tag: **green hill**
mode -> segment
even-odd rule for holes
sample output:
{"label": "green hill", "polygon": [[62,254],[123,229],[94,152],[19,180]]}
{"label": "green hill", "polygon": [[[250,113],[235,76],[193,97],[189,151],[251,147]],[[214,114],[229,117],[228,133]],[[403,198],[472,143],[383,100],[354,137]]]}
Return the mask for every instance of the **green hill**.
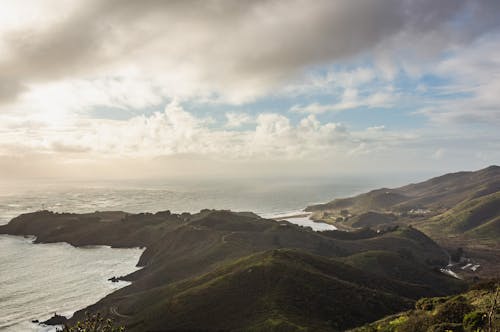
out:
{"label": "green hill", "polygon": [[448,209],[465,200],[485,196],[500,191],[500,166],[492,166],[475,172],[461,172],[448,174],[431,179],[420,183],[407,185],[402,187],[391,189],[384,188],[371,191],[354,197],[337,199],[327,203],[309,206],[305,210],[312,212],[318,211],[348,209],[355,213],[371,211],[393,211],[406,212],[412,209],[425,208],[434,211],[440,211],[443,209]]}
{"label": "green hill", "polygon": [[352,330],[352,332],[404,332],[408,331],[419,332],[443,332],[447,331],[458,332],[468,331],[473,332],[500,331],[500,298],[499,296],[500,284],[497,280],[476,285],[469,291],[459,295],[447,297],[435,298],[423,298],[417,302],[414,309],[384,318],[380,320]]}
{"label": "green hill", "polygon": [[[443,295],[448,294],[462,290],[463,284],[461,281],[450,279],[437,270],[428,269],[427,266],[421,263],[408,252],[401,250],[397,252],[387,251],[366,251],[344,258],[342,262],[364,271],[368,271],[379,276],[398,281],[414,286],[418,286],[422,288],[416,297],[435,295]],[[421,295],[425,293],[429,295]]]}
{"label": "green hill", "polygon": [[237,331],[332,331],[343,330],[377,318],[401,308],[409,308],[414,302],[404,296],[413,292],[415,297],[425,291],[420,286],[407,284],[375,275],[334,260],[294,250],[281,249],[251,255],[227,264],[207,274],[129,297],[115,303],[115,309],[123,315],[131,315],[133,320],[123,320],[130,331],[226,330]]}
{"label": "green hill", "polygon": [[500,239],[500,192],[496,192],[488,195],[466,201],[460,204],[446,212],[432,218],[422,226],[426,229],[433,233],[444,231],[449,234],[464,234],[472,235],[479,238],[490,239]]}
{"label": "green hill", "polygon": [[443,239],[450,236],[479,241],[483,244],[491,244],[498,245],[500,237],[500,166],[492,166],[475,172],[460,172],[443,175],[423,182],[392,189],[383,188],[371,191],[354,197],[337,199],[327,203],[306,207],[307,211],[313,212],[313,219],[320,220],[338,225],[341,228],[354,228],[367,227],[382,228],[391,225],[411,224],[422,230],[435,239]]}
{"label": "green hill", "polygon": [[362,213],[351,218],[350,223],[352,226],[357,228],[362,227],[376,227],[381,225],[390,224],[397,220],[397,216],[391,213],[382,213],[371,211],[367,211],[369,212]]}
{"label": "green hill", "polygon": [[[348,329],[409,308],[421,297],[446,296],[464,290],[465,282],[445,275],[439,270],[450,262],[447,252],[425,233],[458,252],[456,241],[466,237],[483,244],[478,255],[463,262],[475,263],[474,271],[464,271],[472,280],[478,277],[476,270],[489,272],[498,268],[498,256],[490,251],[498,244],[500,212],[500,167],[493,166],[480,171],[449,174],[420,183],[394,189],[378,189],[365,194],[307,208],[318,218],[341,223],[352,232],[334,231],[318,232],[286,222],[261,218],[250,212],[203,210],[196,214],[163,212],[133,214],[117,211],[78,214],[41,211],[21,215],[0,228],[0,234],[35,235],[38,243],[67,242],[75,246],[102,245],[145,248],[139,262],[141,269],[127,276],[116,276],[133,282],[88,307],[75,313],[69,323],[85,318],[85,311],[98,312],[133,331],[336,331]],[[372,331],[380,326],[396,327],[402,331],[398,325],[409,322],[440,324],[439,315],[446,306],[456,306],[455,297],[429,301],[436,307],[430,310],[419,308],[364,327]],[[475,306],[474,298],[464,295],[468,302],[457,305]]]}
{"label": "green hill", "polygon": [[382,188],[380,189],[374,190],[364,194],[349,198],[340,198],[324,204],[319,204],[307,207],[305,210],[311,212],[325,210],[333,210],[348,209],[355,212],[362,211],[379,210],[384,211],[402,202],[409,200],[411,198],[393,189]]}
{"label": "green hill", "polygon": [[[147,247],[138,262],[143,268],[121,279],[133,281],[131,285],[118,290],[90,307],[75,313],[72,322],[83,318],[85,311],[100,312],[106,317],[112,318],[132,331],[157,330],[217,330],[221,329],[278,330],[288,331],[342,329],[354,326],[406,308],[419,297],[440,294],[451,294],[464,284],[444,275],[434,275],[433,271],[447,263],[448,257],[437,244],[418,230],[407,227],[392,228],[381,232],[315,232],[310,229],[280,221],[264,219],[252,214],[226,211],[204,210],[196,214],[173,214],[167,211],[151,214],[130,214],[115,212],[98,212],[90,214],[60,214],[43,211],[22,215],[12,220],[8,225],[0,226],[0,232],[16,235],[35,235],[37,242],[68,242],[76,246],[104,244],[120,247]],[[359,264],[356,255],[366,252],[393,252],[394,256],[376,258],[391,267],[406,272],[411,264],[413,269],[399,276],[391,274],[372,273],[373,266]],[[426,276],[420,280],[408,279],[411,273]]]}

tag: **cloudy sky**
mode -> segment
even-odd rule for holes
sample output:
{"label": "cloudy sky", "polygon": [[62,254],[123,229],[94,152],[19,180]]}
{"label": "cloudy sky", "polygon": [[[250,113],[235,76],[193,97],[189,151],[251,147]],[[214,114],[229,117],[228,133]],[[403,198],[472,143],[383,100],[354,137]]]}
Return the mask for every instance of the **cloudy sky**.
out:
{"label": "cloudy sky", "polygon": [[500,161],[500,0],[316,0],[197,1],[123,0],[0,0],[0,178],[59,177],[63,178],[205,176],[320,175],[432,171],[437,172],[481,168]]}

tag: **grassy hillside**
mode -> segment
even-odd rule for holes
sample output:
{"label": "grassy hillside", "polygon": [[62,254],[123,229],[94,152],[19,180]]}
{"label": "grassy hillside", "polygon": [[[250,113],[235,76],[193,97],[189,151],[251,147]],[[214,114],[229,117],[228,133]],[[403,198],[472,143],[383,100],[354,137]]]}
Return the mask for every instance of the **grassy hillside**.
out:
{"label": "grassy hillside", "polygon": [[[323,330],[351,327],[403,309],[421,296],[453,293],[464,284],[443,275],[434,275],[433,270],[447,263],[447,256],[435,242],[414,228],[400,227],[381,232],[315,232],[310,229],[280,221],[264,219],[250,213],[206,210],[196,214],[172,214],[167,211],[154,214],[134,214],[98,212],[90,214],[59,214],[43,211],[20,216],[0,228],[0,233],[37,236],[37,242],[56,242],[65,241],[77,246],[103,244],[121,247],[147,247],[140,259],[142,269],[122,279],[134,281],[131,285],[116,291],[89,308],[76,313],[71,322],[83,318],[85,311],[100,312],[126,326],[132,331],[161,330],[166,326],[170,329],[234,329],[295,331],[305,327]],[[354,263],[354,256],[366,251],[395,253],[384,260],[391,268],[406,272],[411,264],[414,269],[401,275],[372,273],[373,266]],[[417,272],[426,277],[419,280],[406,278]]]}
{"label": "grassy hillside", "polygon": [[333,210],[348,209],[354,212],[375,210],[378,211],[384,211],[402,202],[409,200],[410,198],[394,189],[381,188],[350,198],[346,198],[336,199],[327,203],[308,206],[305,211],[311,212],[325,210]]}
{"label": "grassy hillside", "polygon": [[382,213],[371,211],[367,211],[369,212],[362,213],[351,218],[350,223],[352,226],[357,228],[362,227],[375,227],[386,224],[389,224],[397,220],[397,216],[391,213]]}
{"label": "grassy hillside", "polygon": [[410,224],[422,230],[435,239],[441,239],[451,236],[459,236],[464,239],[481,241],[482,244],[499,244],[500,234],[500,166],[491,166],[482,170],[474,172],[461,172],[448,174],[419,183],[392,189],[383,188],[375,190],[353,197],[341,199],[336,199],[328,203],[310,206],[305,209],[313,213],[313,219],[320,220],[334,224],[341,228],[353,229],[363,227],[384,228],[388,225],[403,224]]}
{"label": "grassy hillside", "polygon": [[439,231],[451,234],[467,234],[488,239],[494,238],[499,240],[500,236],[500,192],[495,193],[465,201],[444,213],[432,218],[421,226],[433,233]]}
{"label": "grassy hillside", "polygon": [[[494,271],[498,265],[497,255],[488,252],[498,244],[500,212],[500,167],[490,167],[477,172],[460,172],[395,189],[380,189],[351,198],[337,200],[308,208],[323,219],[340,223],[352,232],[332,231],[319,232],[282,221],[264,219],[250,212],[238,213],[227,211],[203,210],[196,214],[164,212],[132,214],[117,211],[82,214],[39,212],[25,214],[0,227],[0,234],[36,235],[36,242],[67,242],[75,246],[106,245],[117,247],[146,247],[138,263],[142,269],[120,278],[134,283],[115,292],[86,309],[76,312],[70,323],[83,318],[85,311],[101,312],[104,318],[111,318],[131,331],[338,331],[354,327],[409,308],[421,297],[446,296],[463,290],[466,283],[439,272],[449,261],[448,253],[421,230],[439,240],[454,241],[465,237],[482,240],[481,260],[468,258],[454,268],[459,272],[465,269],[470,279],[478,278],[475,271]],[[443,310],[456,304],[483,310],[483,306],[473,301],[472,295],[464,295],[465,299],[447,298],[430,301],[434,308],[421,307],[365,327],[369,331],[383,327],[382,331],[413,331],[402,327],[413,322],[419,326],[440,324]],[[458,251],[456,242],[450,243],[449,248]],[[453,320],[445,323],[462,324]]]}
{"label": "grassy hillside", "polygon": [[164,331],[185,329],[190,330],[206,329],[217,330],[260,331],[337,331],[358,325],[394,311],[399,308],[412,306],[413,301],[404,296],[412,292],[416,296],[423,291],[420,286],[407,284],[377,276],[334,260],[294,250],[281,249],[251,255],[227,264],[205,275],[140,294],[133,298],[123,299],[116,307],[120,313],[135,317],[132,321],[124,320],[131,331]]}
{"label": "grassy hillside", "polygon": [[342,262],[364,271],[368,271],[381,277],[399,281],[409,285],[422,287],[419,293],[415,294],[414,298],[433,295],[444,295],[463,290],[463,282],[445,276],[436,269],[429,269],[423,264],[403,250],[398,252],[386,251],[366,251],[344,258]]}
{"label": "grassy hillside", "polygon": [[349,198],[336,199],[328,203],[309,206],[305,209],[312,212],[319,211],[347,209],[355,213],[371,211],[393,211],[406,212],[412,209],[425,208],[435,211],[441,211],[444,209],[448,209],[465,200],[485,196],[500,191],[500,166],[491,166],[482,170],[474,172],[461,172],[448,174],[419,183],[392,189],[383,188],[375,190]]}
{"label": "grassy hillside", "polygon": [[418,301],[413,309],[399,314],[390,316],[380,320],[352,330],[352,332],[404,332],[408,331],[419,332],[442,332],[446,331],[459,332],[466,331],[475,332],[500,331],[500,295],[499,297],[500,284],[497,280],[476,285],[469,291],[459,295],[447,297],[435,298],[425,298]]}

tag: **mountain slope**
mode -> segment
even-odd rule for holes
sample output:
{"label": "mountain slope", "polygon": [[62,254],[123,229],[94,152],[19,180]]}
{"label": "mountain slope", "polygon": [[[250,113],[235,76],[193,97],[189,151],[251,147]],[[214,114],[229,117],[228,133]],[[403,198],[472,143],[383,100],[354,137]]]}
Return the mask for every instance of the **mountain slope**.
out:
{"label": "mountain slope", "polygon": [[[445,277],[442,273],[437,270],[428,269],[407,252],[400,250],[399,252],[385,251],[366,251],[344,258],[343,262],[358,269],[372,273],[385,278],[402,282],[412,286],[420,286],[428,290],[421,289],[417,297],[433,295],[444,295],[460,291],[463,286],[462,282]],[[425,293],[430,295],[423,295]]]}
{"label": "mountain slope", "polygon": [[[500,166],[492,166],[475,172],[462,172],[447,174],[419,183],[392,189],[378,189],[353,197],[341,199],[336,199],[328,203],[310,206],[305,209],[313,213],[313,219],[336,224],[344,228],[372,227],[381,228],[396,224],[410,224],[423,231],[435,239],[443,239],[451,236],[477,240],[484,244],[491,244],[498,245],[500,237]],[[349,217],[339,218],[342,214]]]}
{"label": "mountain slope", "polygon": [[432,218],[422,226],[434,232],[441,231],[445,231],[451,234],[468,234],[486,238],[500,238],[500,192],[495,193],[465,201],[446,212]]}
{"label": "mountain slope", "polygon": [[124,320],[130,331],[141,331],[198,330],[202,329],[221,330],[266,330],[273,331],[279,328],[288,331],[333,331],[358,325],[399,309],[411,306],[412,301],[399,293],[422,292],[419,286],[409,285],[373,275],[337,261],[299,251],[282,249],[251,255],[227,264],[205,275],[140,294],[135,298],[128,298],[114,304],[120,313],[134,316],[133,320]]}
{"label": "mountain slope", "polygon": [[478,331],[476,332],[497,331],[500,329],[500,299],[499,294],[500,286],[500,282],[496,281],[490,281],[475,285],[468,292],[455,296],[436,298],[425,298],[418,301],[413,310],[390,316],[385,318],[350,331],[355,332],[383,332],[406,331],[422,332],[455,331]]}
{"label": "mountain slope", "polygon": [[336,199],[328,203],[309,206],[306,210],[312,212],[316,211],[331,210],[348,209],[354,212],[374,210],[375,211],[384,211],[388,210],[403,211],[424,207],[429,209],[438,211],[450,208],[466,199],[471,199],[480,197],[500,191],[500,166],[492,166],[475,172],[461,172],[448,174],[431,179],[420,183],[407,185],[402,187],[391,189],[384,188],[375,190],[350,198]]}
{"label": "mountain slope", "polygon": [[[402,309],[421,296],[453,293],[464,284],[443,275],[418,281],[370,272],[371,267],[348,265],[338,260],[367,251],[392,252],[398,255],[388,259],[387,264],[402,270],[409,262],[415,270],[424,275],[447,263],[448,257],[435,242],[414,228],[402,227],[390,229],[379,233],[372,231],[361,234],[340,232],[315,232],[310,229],[280,221],[264,219],[249,213],[237,213],[226,211],[205,210],[195,214],[172,214],[166,211],[153,214],[130,214],[115,212],[98,212],[90,214],[59,214],[43,211],[19,216],[0,228],[0,233],[37,236],[36,242],[58,242],[65,241],[77,246],[105,244],[120,247],[147,247],[138,263],[144,268],[122,278],[134,283],[115,292],[88,308],[75,313],[73,320],[81,319],[86,311],[101,312],[107,317],[118,319],[131,330],[143,331],[145,326],[152,330],[161,330],[166,326],[175,330],[186,329],[252,328],[259,330],[280,326],[285,330],[295,330],[299,327],[313,326],[319,329],[352,326],[348,321],[355,323],[365,322]],[[258,273],[255,279],[249,269]],[[309,316],[303,316],[302,311],[310,312]],[[299,255],[290,249],[300,250]],[[288,249],[283,252],[271,250]],[[359,312],[359,307],[368,312]],[[370,300],[364,304],[363,298]]]}

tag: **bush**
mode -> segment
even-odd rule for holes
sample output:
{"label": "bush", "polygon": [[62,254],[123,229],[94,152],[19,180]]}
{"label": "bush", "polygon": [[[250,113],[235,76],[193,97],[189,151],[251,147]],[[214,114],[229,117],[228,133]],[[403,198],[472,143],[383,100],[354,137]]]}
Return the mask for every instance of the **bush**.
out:
{"label": "bush", "polygon": [[453,298],[452,298],[438,307],[435,317],[436,321],[450,323],[462,323],[464,316],[472,311],[473,307],[469,304],[466,298],[462,296],[458,296]]}
{"label": "bush", "polygon": [[415,308],[419,310],[430,311],[434,310],[439,305],[446,302],[447,298],[443,297],[440,297],[436,298],[422,298],[417,301],[415,305]]}
{"label": "bush", "polygon": [[125,331],[124,327],[116,327],[112,324],[114,323],[112,319],[104,319],[100,313],[92,314],[86,313],[86,319],[82,322],[78,321],[76,325],[70,327],[66,325],[62,331],[63,332],[121,332]]}
{"label": "bush", "polygon": [[426,312],[420,311],[421,312],[416,311],[413,315],[409,315],[408,319],[403,322],[397,327],[397,331],[412,332],[427,332],[428,328],[433,324],[433,320],[431,316]]}
{"label": "bush", "polygon": [[358,330],[355,331],[360,332],[379,332],[381,331],[376,328],[376,327],[369,325],[356,329]]}
{"label": "bush", "polygon": [[481,328],[485,327],[487,323],[487,314],[483,312],[475,311],[474,311],[467,314],[465,315],[463,321],[463,325],[465,330],[468,331],[476,331]]}
{"label": "bush", "polygon": [[494,292],[500,283],[500,279],[493,279],[491,280],[484,280],[474,284],[470,287],[470,290],[485,290]]}
{"label": "bush", "polygon": [[450,254],[450,257],[453,262],[459,262],[462,257],[463,257],[464,253],[463,248],[460,247],[458,248]]}
{"label": "bush", "polygon": [[441,323],[433,325],[428,329],[428,332],[463,332],[463,328],[461,324],[455,323]]}

